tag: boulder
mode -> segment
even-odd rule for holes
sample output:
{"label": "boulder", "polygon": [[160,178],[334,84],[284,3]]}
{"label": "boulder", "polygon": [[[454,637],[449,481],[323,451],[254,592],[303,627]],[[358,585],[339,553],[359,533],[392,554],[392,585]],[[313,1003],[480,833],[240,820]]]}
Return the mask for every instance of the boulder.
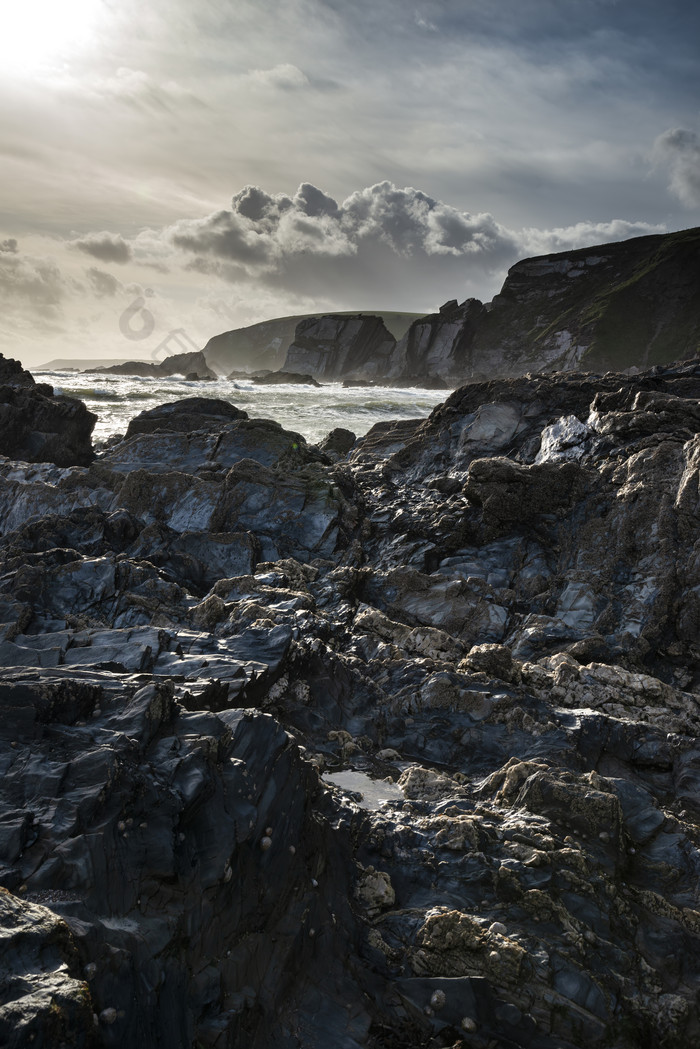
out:
{"label": "boulder", "polygon": [[77,399],[54,395],[53,388],[46,384],[36,384],[32,376],[22,368],[19,362],[6,359],[0,355],[0,453],[10,458],[30,462],[50,462],[61,466],[86,465],[94,459],[91,437],[97,418]]}

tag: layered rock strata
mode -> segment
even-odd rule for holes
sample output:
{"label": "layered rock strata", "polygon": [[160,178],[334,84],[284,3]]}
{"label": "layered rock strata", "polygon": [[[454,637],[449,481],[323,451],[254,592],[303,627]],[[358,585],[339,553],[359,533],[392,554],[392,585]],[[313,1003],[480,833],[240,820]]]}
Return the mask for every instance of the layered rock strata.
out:
{"label": "layered rock strata", "polygon": [[638,369],[694,355],[700,344],[700,300],[696,292],[700,275],[700,228],[534,257],[520,261],[510,269],[500,292],[489,304],[471,298],[460,304],[454,299],[432,315],[417,318],[394,346],[383,334],[380,346],[370,342],[356,320],[334,316],[305,319],[299,326],[284,367],[324,376],[402,384],[445,384],[454,387],[468,381],[580,368],[605,370]]}
{"label": "layered rock strata", "polygon": [[678,1049],[697,1043],[700,982],[700,632],[700,360],[629,376],[572,374],[487,382],[460,388],[426,420],[383,424],[358,441],[339,430],[323,449],[223,402],[192,399],[145,413],[88,467],[3,462],[0,466],[0,661],[0,934],[4,943],[0,1043],[13,1046],[266,1047],[585,1049]]}
{"label": "layered rock strata", "polygon": [[302,320],[297,326],[293,343],[288,347],[284,371],[307,373],[326,380],[345,378],[360,378],[364,379],[383,378],[387,375],[391,358],[397,342],[384,325],[381,317],[361,314],[356,316],[334,315]]}

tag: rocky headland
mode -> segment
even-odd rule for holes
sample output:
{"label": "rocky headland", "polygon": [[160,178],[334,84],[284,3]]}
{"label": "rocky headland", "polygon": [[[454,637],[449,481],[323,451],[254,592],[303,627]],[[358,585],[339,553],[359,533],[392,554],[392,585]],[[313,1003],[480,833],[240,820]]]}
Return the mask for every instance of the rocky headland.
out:
{"label": "rocky headland", "polygon": [[[73,463],[2,446],[0,514],[0,887],[0,1044],[17,1049],[71,1047],[259,1049],[438,1049],[685,1049],[700,1042],[700,359],[623,375],[573,372],[495,380],[460,387],[424,421],[383,422],[359,440],[339,429],[319,446],[221,400],[190,398],[137,415],[123,439]],[[6,399],[24,394],[39,412],[53,399],[15,372]]]}
{"label": "rocky headland", "polygon": [[443,385],[453,388],[467,382],[539,372],[570,370],[637,370],[696,354],[700,340],[700,297],[696,294],[700,275],[700,228],[675,233],[651,236],[522,260],[512,267],[499,294],[487,304],[473,298],[446,302],[437,313],[417,318],[398,340],[383,324],[381,317],[336,315],[302,319],[283,363],[286,369],[309,372],[318,378],[354,380],[392,385]]}
{"label": "rocky headland", "polygon": [[217,379],[217,373],[210,368],[202,351],[190,351],[172,355],[159,362],[130,361],[105,367],[94,367],[89,370],[97,373],[154,378],[162,378],[181,375],[187,379],[196,381]]}

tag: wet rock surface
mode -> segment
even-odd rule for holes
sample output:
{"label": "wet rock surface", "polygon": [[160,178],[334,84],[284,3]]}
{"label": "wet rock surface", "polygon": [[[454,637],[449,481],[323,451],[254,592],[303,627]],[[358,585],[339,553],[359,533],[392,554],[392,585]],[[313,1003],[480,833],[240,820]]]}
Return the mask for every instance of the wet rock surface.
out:
{"label": "wet rock surface", "polygon": [[563,374],[476,384],[458,390],[426,420],[383,424],[361,439],[340,430],[320,448],[220,401],[190,399],[142,415],[88,466],[0,460],[0,936],[3,940],[0,1042],[15,1046],[246,1047],[408,1047],[677,1049],[698,1043],[700,975],[700,530],[700,361],[691,361],[632,376]]}
{"label": "wet rock surface", "polygon": [[74,398],[54,395],[53,386],[43,383],[37,384],[29,372],[24,370],[20,362],[5,358],[0,353],[0,455],[29,462],[50,462],[64,467],[89,464],[94,458],[91,437],[97,418],[82,402]]}

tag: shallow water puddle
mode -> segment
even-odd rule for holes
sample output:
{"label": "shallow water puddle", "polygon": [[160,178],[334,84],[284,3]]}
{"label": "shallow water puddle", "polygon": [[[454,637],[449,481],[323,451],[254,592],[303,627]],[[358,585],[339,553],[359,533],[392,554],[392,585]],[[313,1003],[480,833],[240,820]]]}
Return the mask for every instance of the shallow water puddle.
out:
{"label": "shallow water puddle", "polygon": [[358,803],[361,807],[372,810],[377,809],[391,801],[404,800],[403,792],[397,784],[378,779],[373,779],[365,773],[357,770],[346,770],[335,773],[327,773],[321,776],[323,781],[344,790],[360,794],[361,798]]}

